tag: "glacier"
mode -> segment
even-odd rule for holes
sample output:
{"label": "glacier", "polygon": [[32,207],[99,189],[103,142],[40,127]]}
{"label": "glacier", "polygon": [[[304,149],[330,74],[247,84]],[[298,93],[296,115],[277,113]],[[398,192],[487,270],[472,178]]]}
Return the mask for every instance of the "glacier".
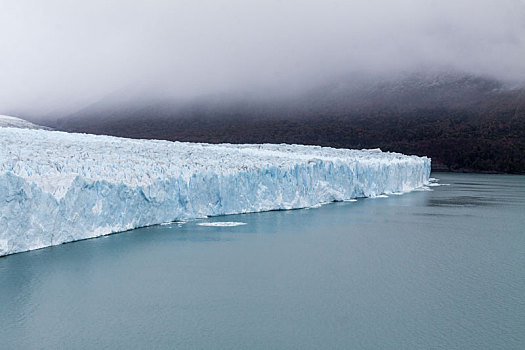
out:
{"label": "glacier", "polygon": [[14,128],[33,129],[52,130],[52,128],[47,127],[35,124],[20,118],[4,115],[0,115],[0,127],[10,127]]}
{"label": "glacier", "polygon": [[0,256],[167,222],[231,214],[310,207],[322,203],[410,191],[428,184],[430,173],[430,158],[410,156],[378,150],[355,150],[284,144],[211,144],[129,139],[107,136],[68,133],[56,131],[0,127]]}

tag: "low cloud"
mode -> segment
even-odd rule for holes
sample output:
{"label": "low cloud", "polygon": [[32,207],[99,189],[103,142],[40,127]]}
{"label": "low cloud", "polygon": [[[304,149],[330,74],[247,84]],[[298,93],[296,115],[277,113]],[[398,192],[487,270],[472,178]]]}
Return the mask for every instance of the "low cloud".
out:
{"label": "low cloud", "polygon": [[521,0],[412,0],[304,1],[166,0],[95,0],[82,2],[59,0],[2,0],[0,7],[0,113],[52,113],[56,111],[72,111],[120,89],[133,89],[149,97],[162,96],[185,98],[217,93],[242,93],[248,91],[266,91],[277,94],[297,91],[320,84],[340,76],[354,73],[380,75],[416,70],[454,70],[512,81],[525,81],[525,2]]}

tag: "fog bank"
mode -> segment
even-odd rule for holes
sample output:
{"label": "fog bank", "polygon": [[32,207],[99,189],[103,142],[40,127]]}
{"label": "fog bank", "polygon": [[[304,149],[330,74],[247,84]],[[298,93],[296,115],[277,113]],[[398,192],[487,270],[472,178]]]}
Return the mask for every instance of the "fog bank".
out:
{"label": "fog bank", "polygon": [[216,93],[239,94],[248,91],[264,91],[270,94],[293,93],[322,84],[342,75],[363,74],[378,76],[414,70],[454,70],[511,81],[525,81],[525,0],[425,0],[294,1],[178,0],[125,0],[77,2],[61,0],[0,0],[0,114],[38,114],[71,112],[116,91],[127,89],[138,91],[144,98],[169,97],[181,99]]}

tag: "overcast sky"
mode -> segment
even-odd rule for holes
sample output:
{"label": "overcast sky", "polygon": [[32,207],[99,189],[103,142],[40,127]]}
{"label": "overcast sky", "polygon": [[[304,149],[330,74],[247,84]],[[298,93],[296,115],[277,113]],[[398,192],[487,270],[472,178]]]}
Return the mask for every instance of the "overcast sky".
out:
{"label": "overcast sky", "polygon": [[424,69],[451,69],[492,76],[508,80],[525,80],[525,0],[301,0],[237,0],[93,0],[87,1],[45,0],[0,0],[0,114],[8,112],[39,111],[45,113],[56,109],[75,109],[115,91],[128,88],[143,89],[151,95],[166,94],[176,97],[189,97],[212,93],[237,92],[245,90],[292,91],[312,86],[331,78],[358,71],[373,74]]}

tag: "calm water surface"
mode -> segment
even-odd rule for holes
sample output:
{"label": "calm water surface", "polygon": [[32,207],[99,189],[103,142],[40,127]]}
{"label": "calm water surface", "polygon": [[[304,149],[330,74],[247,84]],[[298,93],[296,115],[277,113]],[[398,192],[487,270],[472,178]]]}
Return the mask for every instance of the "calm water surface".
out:
{"label": "calm water surface", "polygon": [[[316,209],[231,216],[186,223],[152,227],[0,258],[0,349],[11,349],[367,349],[525,349],[525,176],[433,174],[451,186],[434,187],[432,192],[418,192],[382,199],[364,199],[356,202],[327,205]],[[202,226],[198,223],[233,220],[247,224],[235,227]]]}

